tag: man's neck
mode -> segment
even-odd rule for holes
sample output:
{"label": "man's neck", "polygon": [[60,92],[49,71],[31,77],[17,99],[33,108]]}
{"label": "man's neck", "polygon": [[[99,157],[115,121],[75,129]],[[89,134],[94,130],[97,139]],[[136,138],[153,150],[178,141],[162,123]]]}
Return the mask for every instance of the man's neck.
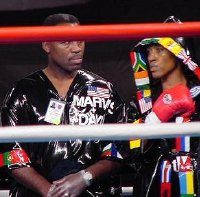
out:
{"label": "man's neck", "polygon": [[51,79],[52,78],[62,81],[70,80],[75,77],[78,71],[77,70],[70,72],[64,70],[58,69],[59,70],[53,69],[52,68],[48,66],[49,67],[47,67],[43,70],[46,75]]}
{"label": "man's neck", "polygon": [[56,90],[57,90],[60,97],[66,97],[68,91],[70,86],[76,75],[78,71],[70,72],[56,72],[48,67],[43,70],[45,74],[54,86]]}

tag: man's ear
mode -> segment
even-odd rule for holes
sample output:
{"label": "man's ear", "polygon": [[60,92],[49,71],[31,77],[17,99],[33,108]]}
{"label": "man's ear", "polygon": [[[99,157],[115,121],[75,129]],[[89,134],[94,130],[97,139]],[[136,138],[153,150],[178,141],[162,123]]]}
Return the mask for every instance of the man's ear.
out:
{"label": "man's ear", "polygon": [[47,53],[50,53],[50,47],[49,42],[42,42],[42,46],[43,50]]}

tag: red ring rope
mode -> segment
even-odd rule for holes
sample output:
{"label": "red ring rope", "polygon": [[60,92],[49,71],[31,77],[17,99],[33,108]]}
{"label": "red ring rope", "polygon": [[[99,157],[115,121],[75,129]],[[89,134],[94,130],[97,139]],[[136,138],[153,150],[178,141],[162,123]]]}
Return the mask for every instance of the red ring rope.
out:
{"label": "red ring rope", "polygon": [[74,40],[97,41],[116,40],[135,39],[151,37],[158,37],[165,36],[163,37],[186,36],[200,36],[200,22],[186,22],[182,24],[170,23],[158,23],[136,24],[130,24],[108,25],[95,25],[69,26],[53,26],[45,27],[41,26],[25,27],[4,27],[0,28],[0,43],[13,43],[36,42],[46,41],[65,40]]}

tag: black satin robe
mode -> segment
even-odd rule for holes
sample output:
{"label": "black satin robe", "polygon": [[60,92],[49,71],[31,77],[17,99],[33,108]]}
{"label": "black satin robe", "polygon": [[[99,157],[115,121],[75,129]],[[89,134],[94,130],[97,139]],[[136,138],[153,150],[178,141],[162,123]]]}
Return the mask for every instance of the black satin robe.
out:
{"label": "black satin robe", "polygon": [[[124,104],[117,93],[113,89],[111,84],[102,78],[90,72],[86,71],[80,70],[73,81],[65,98],[60,98],[54,86],[43,72],[44,71],[38,71],[17,82],[5,99],[2,109],[2,125],[6,126],[50,124],[44,121],[44,120],[50,99],[63,100],[66,104],[61,119],[61,124],[81,125],[85,125],[122,122],[124,118]],[[112,142],[109,141],[83,141],[78,139],[74,141],[54,141],[38,143],[20,143],[21,148],[27,152],[31,162],[30,164],[20,164],[9,166],[9,170],[16,168],[26,167],[30,165],[51,182],[59,179],[70,173],[76,172],[87,167],[101,159],[122,160],[115,155],[102,158],[100,158],[104,147]],[[12,197],[25,196],[30,197],[39,195],[16,182],[15,181],[10,192]],[[106,188],[100,185],[94,185],[82,196],[107,196],[110,194],[106,193]],[[9,151],[13,148],[14,144],[6,144],[1,149],[5,151]],[[120,148],[118,145],[118,150],[120,154]]]}

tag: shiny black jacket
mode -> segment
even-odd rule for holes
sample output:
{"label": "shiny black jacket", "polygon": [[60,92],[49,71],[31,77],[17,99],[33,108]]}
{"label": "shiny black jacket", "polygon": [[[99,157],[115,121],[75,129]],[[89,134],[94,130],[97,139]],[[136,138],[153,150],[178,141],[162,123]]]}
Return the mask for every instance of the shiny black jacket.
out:
{"label": "shiny black jacket", "polygon": [[[43,72],[44,71],[38,71],[17,82],[15,86],[10,91],[5,99],[2,109],[2,125],[7,126],[49,124],[51,124],[45,121],[45,117],[50,100],[53,99],[65,102],[65,107],[61,119],[61,124],[81,125],[85,125],[122,122],[124,117],[124,104],[110,83],[98,76],[90,72],[86,71],[80,70],[71,85],[67,94],[66,98],[60,98],[54,86]],[[110,141],[83,141],[78,139],[73,141],[54,141],[39,143],[21,143],[20,146],[29,156],[31,163],[25,164],[17,164],[8,166],[10,171],[11,169],[32,166],[47,179],[51,182],[59,179],[71,173],[76,172],[87,167],[101,159],[121,160],[120,147],[117,150],[119,154],[108,155],[101,157],[103,154],[104,148],[112,142]],[[11,196],[25,196],[29,197],[34,196],[39,196],[25,187],[16,182],[15,182],[11,192]],[[107,196],[105,188],[101,185],[95,185],[89,189],[92,195],[86,194],[82,196],[98,196],[98,193],[102,193],[102,196]],[[2,147],[3,152],[9,151],[13,148],[14,144],[8,144]]]}

